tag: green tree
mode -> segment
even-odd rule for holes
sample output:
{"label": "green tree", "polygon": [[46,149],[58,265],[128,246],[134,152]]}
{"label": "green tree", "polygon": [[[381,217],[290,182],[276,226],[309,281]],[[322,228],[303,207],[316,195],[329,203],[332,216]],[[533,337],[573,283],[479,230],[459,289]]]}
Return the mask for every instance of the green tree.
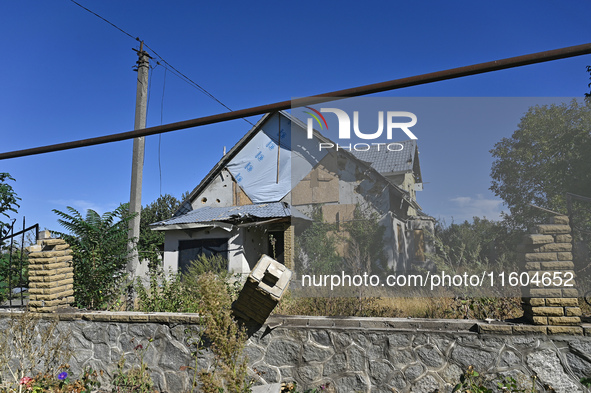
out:
{"label": "green tree", "polygon": [[591,149],[591,103],[579,103],[574,100],[568,104],[531,107],[521,120],[511,138],[503,138],[491,151],[494,160],[491,171],[492,185],[490,189],[506,203],[510,211],[510,215],[506,217],[509,224],[522,228],[532,224],[540,214],[540,210],[530,208],[530,204],[562,213],[566,212],[566,192],[591,197],[591,161],[588,156]]}
{"label": "green tree", "polygon": [[[7,173],[0,173],[0,214],[9,219],[8,211],[9,212],[17,213],[17,208],[21,206],[17,203],[20,199],[14,191],[11,185],[6,181],[9,180],[15,181],[16,180]],[[9,224],[0,221],[0,237],[5,236],[8,230]]]}
{"label": "green tree", "polygon": [[73,251],[74,283],[74,293],[78,307],[83,308],[96,309],[106,307],[121,295],[123,289],[122,285],[126,278],[125,269],[130,256],[127,248],[128,242],[128,225],[133,216],[129,211],[127,204],[122,204],[112,212],[106,212],[101,216],[94,210],[88,209],[84,218],[75,208],[67,207],[68,213],[53,209],[54,213],[61,217],[58,221],[70,234],[59,233],[70,245]]}
{"label": "green tree", "polygon": [[164,247],[164,233],[160,231],[151,231],[150,224],[171,218],[180,205],[180,201],[173,196],[166,194],[161,196],[151,203],[142,208],[140,219],[140,235],[138,243],[138,250],[140,258],[148,259],[150,268],[154,268],[159,265],[160,257]]}
{"label": "green tree", "polygon": [[344,239],[346,244],[346,254],[344,258],[346,270],[354,274],[360,274],[365,272],[372,274],[386,270],[383,265],[385,257],[384,254],[384,241],[385,227],[379,224],[377,213],[368,211],[363,211],[359,205],[357,205],[354,212],[353,221],[345,223],[344,227],[345,233]]}
{"label": "green tree", "polygon": [[295,253],[296,270],[301,274],[326,274],[335,272],[341,264],[342,259],[337,252],[337,247],[339,239],[336,234],[338,225],[324,222],[321,208],[319,206],[312,214],[313,222],[299,235],[295,239],[296,255]]}
{"label": "green tree", "polygon": [[462,270],[479,271],[490,268],[516,270],[514,265],[517,260],[516,249],[522,238],[518,231],[510,231],[503,222],[489,220],[485,218],[473,217],[473,222],[465,221],[460,224],[453,223],[447,227],[439,221],[436,226],[434,235],[435,255],[431,255],[439,270],[450,271]]}

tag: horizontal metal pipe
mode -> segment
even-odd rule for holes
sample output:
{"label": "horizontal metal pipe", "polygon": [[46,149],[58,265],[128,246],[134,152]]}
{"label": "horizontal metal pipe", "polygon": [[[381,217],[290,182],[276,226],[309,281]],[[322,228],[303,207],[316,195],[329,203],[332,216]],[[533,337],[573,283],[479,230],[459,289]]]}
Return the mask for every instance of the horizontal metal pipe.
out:
{"label": "horizontal metal pipe", "polygon": [[461,67],[394,80],[351,88],[294,100],[289,100],[228,112],[142,129],[92,138],[9,152],[0,153],[0,160],[65,150],[119,141],[195,127],[263,114],[265,113],[340,99],[365,95],[452,79],[489,72],[583,55],[591,53],[591,43],[568,47],[498,60]]}

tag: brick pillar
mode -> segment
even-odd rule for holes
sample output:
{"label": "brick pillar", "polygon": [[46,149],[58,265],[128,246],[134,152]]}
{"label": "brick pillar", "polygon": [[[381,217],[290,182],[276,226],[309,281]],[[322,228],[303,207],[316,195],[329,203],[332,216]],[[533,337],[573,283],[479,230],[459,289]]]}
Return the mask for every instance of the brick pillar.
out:
{"label": "brick pillar", "polygon": [[[558,325],[577,326],[581,324],[581,312],[578,301],[578,293],[574,279],[574,266],[572,252],[572,239],[568,216],[553,216],[548,224],[541,224],[536,226],[534,233],[524,236],[524,240],[520,250],[523,254],[524,269],[532,278],[536,276],[542,282],[538,284],[532,284],[528,287],[523,287],[523,300],[524,316],[530,322],[537,325]],[[571,272],[573,279],[568,283],[574,286],[566,286],[564,281],[569,279]],[[556,285],[560,281],[554,277],[560,277],[563,281],[563,285]],[[544,285],[544,272],[549,279]],[[549,333],[553,329],[548,327]]]}
{"label": "brick pillar", "polygon": [[29,247],[29,291],[30,297],[29,306],[32,312],[53,312],[59,307],[63,307],[74,303],[73,288],[73,274],[72,257],[70,247],[63,239],[52,239],[49,231],[41,231],[38,238],[37,244]]}
{"label": "brick pillar", "polygon": [[294,252],[295,248],[294,243],[294,226],[290,225],[284,232],[284,265],[289,269],[293,271],[294,269]]}

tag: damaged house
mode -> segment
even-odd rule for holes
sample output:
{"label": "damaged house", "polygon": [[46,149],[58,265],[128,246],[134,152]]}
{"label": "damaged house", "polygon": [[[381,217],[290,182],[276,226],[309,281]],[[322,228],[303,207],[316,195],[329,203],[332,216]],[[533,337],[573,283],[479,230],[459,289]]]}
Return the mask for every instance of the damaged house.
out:
{"label": "damaged house", "polygon": [[[311,140],[306,137],[306,126],[285,112],[278,112],[264,116],[211,170],[190,194],[172,218],[152,224],[152,230],[165,231],[164,270],[181,271],[200,254],[212,255],[219,254],[228,259],[228,269],[237,273],[248,273],[262,254],[267,254],[293,270],[296,258],[296,238],[320,216],[323,222],[339,225],[354,221],[356,209],[368,212],[377,219],[383,230],[384,259],[378,262],[384,270],[401,272],[410,270],[415,263],[423,264],[430,246],[424,231],[432,231],[434,220],[423,213],[416,200],[416,191],[423,189],[417,143],[413,140],[401,142],[399,151],[382,150],[358,151],[318,149],[318,142],[329,141],[317,132]],[[347,248],[341,248],[339,254],[347,254]]]}

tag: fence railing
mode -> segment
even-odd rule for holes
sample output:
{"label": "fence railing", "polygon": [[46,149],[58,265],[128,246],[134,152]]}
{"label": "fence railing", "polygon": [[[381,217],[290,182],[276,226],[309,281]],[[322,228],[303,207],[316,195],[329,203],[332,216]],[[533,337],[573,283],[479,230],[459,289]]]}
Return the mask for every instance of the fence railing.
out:
{"label": "fence railing", "polygon": [[[39,223],[26,228],[26,222],[23,216],[23,221],[22,230],[14,233],[14,225],[17,220],[13,220],[7,235],[0,238],[0,298],[2,301],[2,307],[24,307],[26,304],[25,294],[28,289],[27,264],[28,259],[25,250],[26,233],[35,230],[35,242],[39,234]],[[20,243],[17,241],[20,235]]]}

